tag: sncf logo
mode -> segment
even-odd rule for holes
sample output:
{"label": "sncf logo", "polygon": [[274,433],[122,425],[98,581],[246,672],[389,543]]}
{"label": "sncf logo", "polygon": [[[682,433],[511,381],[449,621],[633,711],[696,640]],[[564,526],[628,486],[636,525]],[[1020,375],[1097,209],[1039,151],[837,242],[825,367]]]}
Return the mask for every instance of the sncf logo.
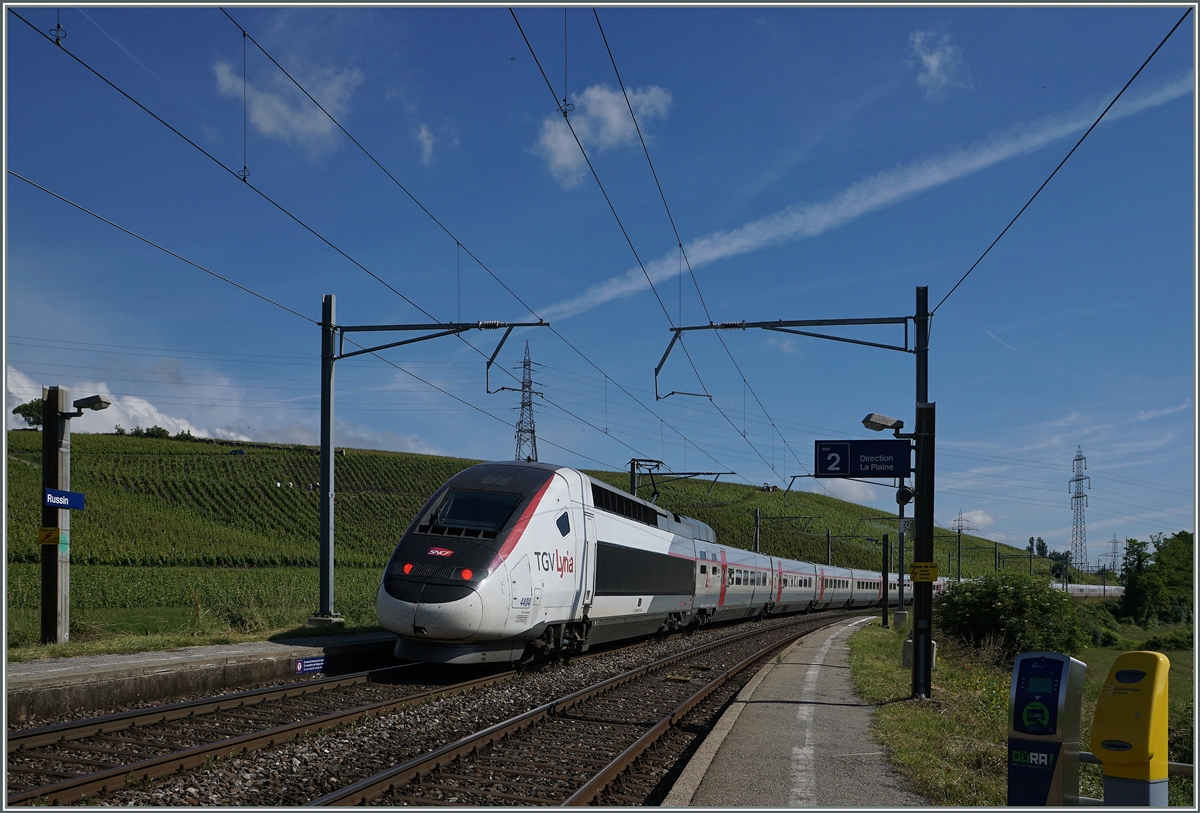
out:
{"label": "sncf logo", "polygon": [[427,555],[442,557],[448,557],[453,555],[454,551],[444,548],[438,547],[434,547],[428,550]]}

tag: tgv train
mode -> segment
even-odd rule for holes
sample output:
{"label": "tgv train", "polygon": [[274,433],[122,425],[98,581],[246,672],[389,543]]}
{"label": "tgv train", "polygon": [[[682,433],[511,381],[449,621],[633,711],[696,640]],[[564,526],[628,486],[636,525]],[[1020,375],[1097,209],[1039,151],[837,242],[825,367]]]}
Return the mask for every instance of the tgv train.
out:
{"label": "tgv train", "polygon": [[502,462],[477,465],[455,475],[433,494],[400,539],[383,575],[375,603],[379,625],[399,636],[395,656],[408,660],[447,663],[515,661],[584,651],[593,644],[726,620],[838,608],[882,606],[885,594],[895,606],[899,585],[893,573],[885,590],[879,571],[854,570],[783,559],[718,544],[712,527],[629,495],[573,469],[538,463]]}

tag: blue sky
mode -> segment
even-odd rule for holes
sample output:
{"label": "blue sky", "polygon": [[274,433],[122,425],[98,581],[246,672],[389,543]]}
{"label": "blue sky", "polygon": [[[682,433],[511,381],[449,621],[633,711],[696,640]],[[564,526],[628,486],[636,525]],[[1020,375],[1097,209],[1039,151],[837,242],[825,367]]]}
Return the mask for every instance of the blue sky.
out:
{"label": "blue sky", "polygon": [[[340,325],[547,318],[553,327],[516,330],[493,368],[492,386],[516,386],[526,340],[536,363],[538,452],[542,461],[621,470],[633,456],[660,459],[675,471],[737,471],[732,481],[780,484],[812,470],[814,440],[873,436],[859,422],[870,411],[913,421],[914,359],[908,354],[763,331],[694,332],[671,352],[659,390],[709,393],[655,401],[653,371],[679,324],[913,315],[917,285],[938,306],[1184,13],[1182,8],[599,8],[599,18],[667,202],[664,206],[591,8],[559,8],[516,10],[545,78],[507,8],[240,8],[152,8],[11,7],[6,13],[6,170],[303,316],[264,302],[7,173],[5,195],[6,413],[50,383],[112,395],[113,408],[75,420],[76,433],[155,425],[210,437],[317,443],[321,295],[335,294]],[[1071,541],[1070,462],[1080,447],[1089,465],[1088,539],[1093,560],[1111,539],[1193,528],[1195,499],[1195,14],[1178,29],[1020,219],[933,316],[929,393],[938,406],[936,521],[949,528],[959,514],[983,536],[1013,543],[1038,535],[1060,550]],[[485,393],[484,365],[500,333],[476,331],[337,363],[337,445],[511,459],[519,396]],[[891,485],[801,478],[795,484],[894,511]],[[285,69],[394,177],[390,180],[265,54]],[[899,326],[843,330],[862,341],[903,343]],[[604,192],[555,108],[565,94],[572,123]],[[174,133],[72,58],[71,53],[180,133]],[[62,50],[40,35],[62,22]]]}

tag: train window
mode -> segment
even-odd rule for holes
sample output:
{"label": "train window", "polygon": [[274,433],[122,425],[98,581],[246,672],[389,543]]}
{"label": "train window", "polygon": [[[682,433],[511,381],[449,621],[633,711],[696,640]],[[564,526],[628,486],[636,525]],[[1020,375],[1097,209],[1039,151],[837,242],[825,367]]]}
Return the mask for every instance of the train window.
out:
{"label": "train window", "polygon": [[570,524],[567,512],[562,513],[556,521],[557,527],[563,537],[566,537],[570,532]]}
{"label": "train window", "polygon": [[734,569],[727,569],[727,581],[728,585],[734,585],[735,573]]}
{"label": "train window", "polygon": [[700,572],[702,575],[706,574],[707,570],[707,566],[701,563],[700,568]]}
{"label": "train window", "polygon": [[477,529],[498,532],[502,529],[524,495],[511,493],[471,491],[462,489],[451,489],[437,517],[437,523],[444,527],[453,527]]}

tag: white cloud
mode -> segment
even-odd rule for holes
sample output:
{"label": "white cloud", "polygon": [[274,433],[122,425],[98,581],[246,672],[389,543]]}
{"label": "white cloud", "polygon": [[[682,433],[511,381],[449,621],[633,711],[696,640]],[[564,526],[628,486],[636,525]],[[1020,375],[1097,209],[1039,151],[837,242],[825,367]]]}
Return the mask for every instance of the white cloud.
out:
{"label": "white cloud", "polygon": [[876,499],[876,489],[869,484],[857,481],[836,479],[826,479],[819,481],[814,481],[810,487],[813,492],[830,494],[838,499],[859,504],[869,503]]}
{"label": "white cloud", "polygon": [[422,163],[427,165],[431,162],[433,155],[433,149],[437,141],[436,137],[424,122],[418,132],[414,134],[414,137],[421,147]]}
{"label": "white cloud", "polygon": [[[1106,103],[1086,105],[1069,114],[1018,127],[974,145],[927,158],[862,179],[827,200],[816,203],[799,203],[734,229],[715,232],[692,241],[685,246],[692,269],[790,241],[813,237],[926,191],[987,168],[1008,159],[1034,152],[1053,142],[1085,131]],[[639,266],[590,287],[583,294],[548,306],[539,315],[551,320],[573,316],[605,303],[643,291],[649,286]],[[1106,121],[1122,118],[1191,93],[1193,82],[1190,72],[1142,95],[1127,95],[1106,115]],[[661,258],[646,264],[646,272],[656,284],[679,274],[678,249],[674,247]]]}
{"label": "white cloud", "polygon": [[[575,187],[585,176],[586,163],[571,131],[571,127],[585,148],[590,151],[603,152],[614,148],[638,143],[638,135],[623,93],[606,86],[594,85],[586,89],[578,98],[575,111],[570,114],[570,128],[559,114],[544,119],[536,151],[542,155],[555,179],[565,188]],[[641,126],[654,119],[665,117],[672,101],[671,93],[658,85],[628,90],[629,102]]]}
{"label": "white cloud", "polygon": [[[314,155],[336,146],[338,131],[334,123],[288,80],[277,74],[273,74],[269,88],[248,81],[244,86],[249,119],[259,133],[301,146]],[[360,70],[311,69],[299,80],[333,117],[341,119],[348,111],[350,98],[364,79]],[[228,63],[219,60],[214,66],[218,92],[225,97],[241,99],[243,95],[243,80]]]}
{"label": "white cloud", "polygon": [[[72,420],[71,431],[82,433],[112,433],[116,425],[120,425],[128,431],[139,425],[144,428],[159,426],[174,434],[187,431],[198,437],[208,437],[209,433],[187,420],[166,414],[146,399],[136,396],[114,396],[104,382],[77,381],[70,384],[72,400],[94,394],[102,395],[112,403],[107,409],[100,411],[84,411],[83,415]],[[10,413],[14,406],[42,396],[42,386],[9,364],[6,377],[6,428],[24,428],[24,420]]]}
{"label": "white cloud", "polygon": [[920,61],[921,69],[916,81],[925,91],[927,98],[939,97],[950,87],[971,87],[970,77],[962,58],[961,48],[950,44],[949,35],[928,31],[915,31],[910,34],[910,48]]}
{"label": "white cloud", "polygon": [[1178,413],[1192,408],[1192,398],[1187,398],[1184,402],[1177,406],[1163,409],[1140,411],[1135,420],[1141,422],[1166,415]]}

